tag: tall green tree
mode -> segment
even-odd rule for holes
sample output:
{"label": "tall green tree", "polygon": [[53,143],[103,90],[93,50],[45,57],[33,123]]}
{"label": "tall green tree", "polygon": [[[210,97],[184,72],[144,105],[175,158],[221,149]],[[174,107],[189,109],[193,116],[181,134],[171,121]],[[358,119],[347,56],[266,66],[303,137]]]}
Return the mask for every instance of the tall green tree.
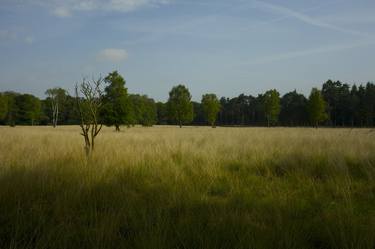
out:
{"label": "tall green tree", "polygon": [[324,121],[328,119],[328,115],[326,112],[326,104],[323,97],[321,93],[318,89],[314,88],[313,88],[310,94],[308,102],[308,110],[310,122],[312,123],[314,127],[318,128],[319,123]]}
{"label": "tall green tree", "polygon": [[50,117],[52,122],[53,127],[56,129],[59,118],[59,114],[63,106],[66,99],[67,93],[67,91],[61,88],[50,88],[52,89],[47,89],[45,93],[48,97],[46,101],[50,103],[51,113]]}
{"label": "tall green tree", "polygon": [[3,93],[7,100],[7,113],[5,119],[5,123],[13,127],[18,123],[19,123],[19,108],[16,102],[16,98],[21,95],[20,94],[15,92],[9,92],[9,91]]}
{"label": "tall green tree", "polygon": [[272,124],[276,124],[278,120],[278,118],[280,111],[280,95],[278,91],[274,89],[267,91],[264,95],[264,106],[265,116],[267,120],[267,125],[269,126]]}
{"label": "tall green tree", "polygon": [[193,106],[191,100],[191,95],[188,89],[183,85],[180,85],[173,87],[171,91],[169,93],[168,106],[168,110],[170,119],[176,122],[180,127],[181,128],[183,124],[190,123],[193,119],[194,114],[193,110]]}
{"label": "tall green tree", "polygon": [[348,84],[344,84],[339,81],[328,80],[323,84],[321,93],[326,103],[327,107],[329,123],[334,126],[339,125],[348,125],[351,123],[350,120],[351,118],[349,117],[351,101],[350,88]]}
{"label": "tall green tree", "polygon": [[103,98],[103,106],[101,116],[105,125],[110,126],[115,126],[116,131],[120,131],[120,126],[124,124],[128,124],[129,120],[130,107],[128,97],[127,89],[125,86],[126,82],[122,76],[116,71],[110,72],[106,78],[105,76],[104,82],[108,85],[105,88],[105,94]]}
{"label": "tall green tree", "polygon": [[215,94],[206,94],[202,96],[201,104],[202,102],[203,109],[207,122],[214,128],[217,117],[221,107],[219,100]]}
{"label": "tall green tree", "polygon": [[8,113],[8,99],[6,95],[2,93],[0,93],[0,122],[4,121]]}

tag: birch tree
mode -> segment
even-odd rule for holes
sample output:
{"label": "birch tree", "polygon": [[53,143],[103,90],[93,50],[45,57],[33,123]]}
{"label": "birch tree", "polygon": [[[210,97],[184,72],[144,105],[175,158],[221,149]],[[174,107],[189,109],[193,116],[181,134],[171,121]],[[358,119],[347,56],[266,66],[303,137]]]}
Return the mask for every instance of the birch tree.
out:
{"label": "birch tree", "polygon": [[59,110],[66,98],[67,94],[66,90],[65,90],[61,88],[50,88],[52,89],[48,89],[45,93],[48,97],[48,99],[50,102],[52,114],[51,112],[51,118],[53,127],[56,128],[57,126],[59,115]]}

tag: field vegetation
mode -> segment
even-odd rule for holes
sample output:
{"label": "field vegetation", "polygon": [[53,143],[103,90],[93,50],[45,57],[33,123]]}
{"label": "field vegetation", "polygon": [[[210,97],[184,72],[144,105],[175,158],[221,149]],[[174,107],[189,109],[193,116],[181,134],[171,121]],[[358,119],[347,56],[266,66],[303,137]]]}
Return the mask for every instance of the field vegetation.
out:
{"label": "field vegetation", "polygon": [[169,126],[122,128],[120,132],[115,132],[113,128],[104,128],[96,140],[95,152],[88,158],[84,152],[79,126],[39,127],[19,127],[0,127],[0,248],[14,249],[29,248],[199,248],[367,248],[375,248],[375,132],[369,129],[260,128],[186,127],[180,128]]}

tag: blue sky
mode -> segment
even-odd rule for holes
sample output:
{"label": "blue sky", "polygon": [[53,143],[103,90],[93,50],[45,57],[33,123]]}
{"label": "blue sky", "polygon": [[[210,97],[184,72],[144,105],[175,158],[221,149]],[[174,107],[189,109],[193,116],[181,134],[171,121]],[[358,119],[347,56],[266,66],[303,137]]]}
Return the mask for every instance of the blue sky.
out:
{"label": "blue sky", "polygon": [[124,75],[130,92],[146,94],[158,100],[166,100],[172,86],[183,82],[188,86],[195,100],[200,100],[202,93],[213,92],[220,96],[234,97],[241,93],[256,95],[274,87],[283,94],[294,89],[305,94],[313,87],[319,86],[328,78],[353,83],[375,81],[375,0],[269,0],[265,1],[241,0],[106,0],[0,0],[0,91],[10,90],[32,93],[42,98],[47,88],[59,86],[72,91],[74,84],[84,77],[104,75],[113,70],[117,70]]}

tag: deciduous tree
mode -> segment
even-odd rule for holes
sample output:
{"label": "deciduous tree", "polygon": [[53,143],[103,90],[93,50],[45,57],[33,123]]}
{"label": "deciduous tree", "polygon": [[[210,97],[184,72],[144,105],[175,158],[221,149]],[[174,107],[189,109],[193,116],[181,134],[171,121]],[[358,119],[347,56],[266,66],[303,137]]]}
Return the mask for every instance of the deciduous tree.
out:
{"label": "deciduous tree", "polygon": [[213,128],[215,127],[215,123],[221,106],[219,100],[215,94],[206,94],[202,96],[201,104],[202,103],[204,113],[207,121]]}
{"label": "deciduous tree", "polygon": [[273,89],[268,91],[264,94],[264,106],[265,116],[267,120],[267,124],[269,127],[272,123],[273,124],[277,123],[279,114],[280,112],[280,95],[277,90]]}
{"label": "deciduous tree", "polygon": [[131,107],[129,103],[127,89],[125,86],[126,82],[122,76],[116,71],[112,71],[104,80],[107,85],[105,88],[105,94],[103,98],[103,102],[102,117],[104,124],[110,126],[114,125],[116,130],[116,131],[120,131],[120,126],[124,124],[129,124],[130,109]]}
{"label": "deciduous tree", "polygon": [[173,87],[171,91],[169,92],[168,107],[169,115],[170,119],[176,122],[180,127],[181,128],[183,124],[190,123],[193,119],[194,114],[193,111],[193,106],[191,100],[191,96],[189,90],[183,85],[180,85]]}
{"label": "deciduous tree", "polygon": [[328,116],[326,112],[326,106],[325,102],[321,93],[318,89],[314,88],[313,88],[310,94],[308,102],[308,111],[310,120],[314,127],[318,128],[319,123],[324,121],[327,120]]}

